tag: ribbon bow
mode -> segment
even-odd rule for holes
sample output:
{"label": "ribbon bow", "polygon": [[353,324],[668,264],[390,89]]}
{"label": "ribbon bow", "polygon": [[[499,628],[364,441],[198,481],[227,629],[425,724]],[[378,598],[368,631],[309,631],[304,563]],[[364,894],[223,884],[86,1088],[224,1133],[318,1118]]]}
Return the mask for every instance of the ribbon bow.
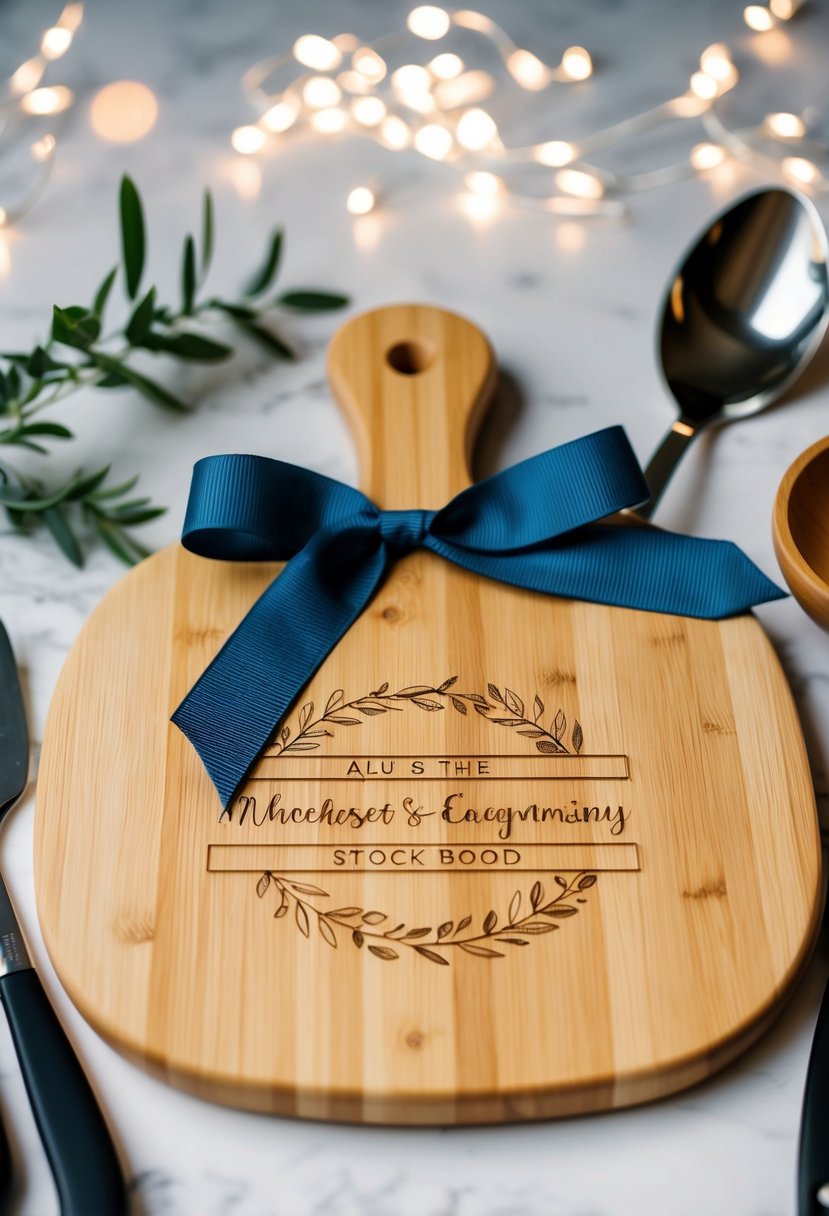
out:
{"label": "ribbon bow", "polygon": [[440,510],[382,510],[358,490],[297,466],[248,454],[203,458],[195,467],[181,541],[193,553],[225,560],[290,561],[250,610],[172,716],[196,749],[226,806],[230,801],[293,701],[372,598],[396,559],[421,547],[469,571],[514,586],[563,597],[709,619],[725,618],[784,595],[733,543],[686,537],[648,528],[595,525],[595,521],[649,498],[648,487],[622,427],[615,426],[544,452],[463,491]]}

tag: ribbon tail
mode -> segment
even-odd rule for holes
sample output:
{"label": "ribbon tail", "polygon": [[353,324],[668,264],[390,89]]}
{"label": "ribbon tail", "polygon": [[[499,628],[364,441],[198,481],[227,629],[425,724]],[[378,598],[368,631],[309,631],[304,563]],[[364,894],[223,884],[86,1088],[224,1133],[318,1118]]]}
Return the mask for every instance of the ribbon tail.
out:
{"label": "ribbon tail", "polygon": [[171,719],[192,743],[216,788],[223,806],[227,806],[293,701],[365,607],[384,576],[387,558],[375,532],[360,527],[345,531],[321,531],[296,555],[263,593],[173,714]]}
{"label": "ribbon tail", "polygon": [[577,536],[563,538],[517,553],[482,552],[464,548],[433,535],[428,538],[427,547],[466,570],[518,587],[572,599],[704,619],[722,619],[748,611],[752,606],[785,597],[786,593],[765,576],[735,544],[725,541],[694,538],[647,528],[599,525],[581,530]]}

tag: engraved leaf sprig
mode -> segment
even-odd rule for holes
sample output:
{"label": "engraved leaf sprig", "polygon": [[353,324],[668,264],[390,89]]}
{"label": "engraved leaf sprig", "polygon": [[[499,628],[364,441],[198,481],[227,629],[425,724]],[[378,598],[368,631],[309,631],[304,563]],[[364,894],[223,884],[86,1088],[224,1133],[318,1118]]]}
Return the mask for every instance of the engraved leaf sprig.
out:
{"label": "engraved leaf sprig", "polygon": [[316,750],[320,745],[320,739],[333,736],[333,727],[359,726],[365,719],[389,712],[401,712],[408,703],[425,712],[443,711],[448,704],[457,713],[467,715],[470,709],[494,724],[514,730],[519,735],[531,738],[541,754],[579,754],[583,745],[583,732],[579,721],[574,721],[571,736],[572,753],[566,742],[567,717],[559,707],[546,729],[543,724],[545,705],[537,693],[534,697],[529,718],[523,699],[509,688],[501,688],[491,682],[487,686],[487,695],[456,691],[458,676],[452,676],[436,686],[412,685],[391,693],[387,681],[368,694],[346,702],[344,690],[338,688],[329,697],[321,715],[314,719],[314,702],[304,703],[298,713],[295,734],[290,726],[282,725],[269,754],[273,756]]}
{"label": "engraved leaf sprig", "polygon": [[315,898],[329,898],[328,892],[317,886],[271,871],[264,871],[257,880],[256,892],[261,900],[273,885],[278,897],[274,918],[279,920],[292,910],[296,927],[306,939],[316,930],[327,944],[335,950],[339,945],[337,930],[358,949],[364,948],[380,961],[396,961],[408,950],[437,965],[449,966],[453,949],[489,960],[505,957],[506,951],[495,947],[520,947],[528,945],[530,938],[553,932],[560,927],[559,922],[575,915],[586,901],[584,893],[596,884],[597,875],[581,871],[568,879],[558,874],[554,875],[555,891],[547,893],[541,881],[536,881],[528,892],[516,891],[502,920],[493,908],[483,917],[478,930],[471,913],[455,921],[448,920],[436,925],[408,927],[403,921],[386,928],[392,918],[382,911],[351,906],[328,910],[310,902]]}
{"label": "engraved leaf sprig", "polygon": [[[163,383],[135,366],[134,355],[166,356],[181,362],[210,364],[229,359],[235,349],[204,329],[219,320],[282,361],[297,357],[273,324],[283,313],[310,313],[342,308],[349,300],[340,294],[313,289],[273,290],[281,264],[284,241],[281,229],[271,234],[264,260],[237,298],[228,299],[205,291],[214,248],[214,206],[209,190],[203,196],[199,240],[188,234],[183,241],[179,274],[179,301],[163,304],[156,286],[144,287],[147,243],[143,204],[135,184],[126,175],[121,182],[119,201],[121,261],[103,277],[91,303],[54,306],[49,335],[30,350],[0,353],[0,446],[47,458],[50,444],[73,440],[73,432],[64,422],[42,417],[81,388],[113,389],[130,388],[160,408],[183,413],[191,407]],[[64,555],[78,567],[84,561],[78,522],[128,565],[140,560],[148,551],[133,537],[132,530],[164,513],[146,497],[130,497],[136,478],[112,485],[109,466],[52,483],[3,459],[0,463],[0,503],[12,524],[24,534],[45,526]],[[112,290],[120,275],[129,306],[127,320],[108,329],[106,318]]]}

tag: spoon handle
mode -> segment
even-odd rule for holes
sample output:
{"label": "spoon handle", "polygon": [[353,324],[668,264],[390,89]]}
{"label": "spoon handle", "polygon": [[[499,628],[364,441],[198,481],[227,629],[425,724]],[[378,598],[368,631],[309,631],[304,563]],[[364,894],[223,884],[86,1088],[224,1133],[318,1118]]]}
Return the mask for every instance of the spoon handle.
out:
{"label": "spoon handle", "polygon": [[678,462],[697,432],[698,427],[683,417],[677,420],[661,442],[644,471],[645,478],[651,491],[651,496],[648,502],[637,509],[637,514],[644,518],[650,518],[654,511]]}

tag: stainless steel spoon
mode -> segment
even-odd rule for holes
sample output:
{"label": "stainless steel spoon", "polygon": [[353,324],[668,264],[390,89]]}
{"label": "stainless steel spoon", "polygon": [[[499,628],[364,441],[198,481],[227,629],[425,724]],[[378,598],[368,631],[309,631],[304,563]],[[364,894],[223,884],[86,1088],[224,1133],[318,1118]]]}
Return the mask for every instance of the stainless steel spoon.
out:
{"label": "stainless steel spoon", "polygon": [[636,512],[647,519],[652,514],[676,465],[693,438],[707,426],[752,415],[775,401],[804,368],[818,348],[829,319],[829,285],[826,230],[815,208],[805,197],[786,189],[775,187],[749,193],[715,219],[695,242],[672,278],[663,303],[660,336],[660,358],[664,378],[681,412],[644,471],[652,498]]}

